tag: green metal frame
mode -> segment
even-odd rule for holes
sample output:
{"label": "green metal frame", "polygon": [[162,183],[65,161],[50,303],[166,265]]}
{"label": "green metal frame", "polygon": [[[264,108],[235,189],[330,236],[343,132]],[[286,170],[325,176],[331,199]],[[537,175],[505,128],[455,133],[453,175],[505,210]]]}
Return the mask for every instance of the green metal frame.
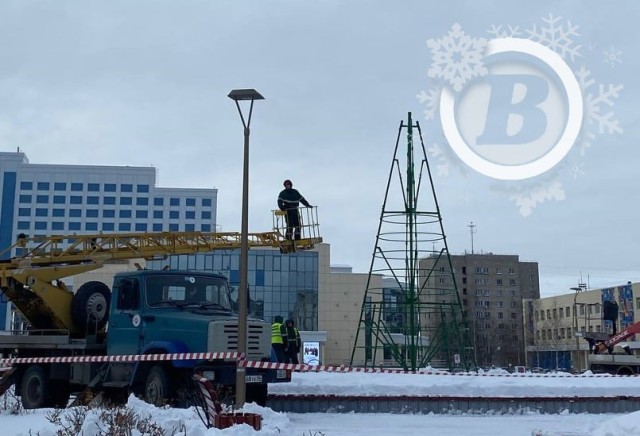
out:
{"label": "green metal frame", "polygon": [[[373,254],[351,358],[351,365],[394,367],[415,371],[429,365],[455,371],[477,369],[469,333],[456,283],[433,181],[419,124],[413,122],[409,112],[407,123],[400,123],[386,190]],[[418,133],[421,155],[416,178],[414,154],[414,130]],[[407,150],[403,163],[399,150],[403,130],[406,135]],[[422,183],[430,185],[430,190],[421,190]]]}

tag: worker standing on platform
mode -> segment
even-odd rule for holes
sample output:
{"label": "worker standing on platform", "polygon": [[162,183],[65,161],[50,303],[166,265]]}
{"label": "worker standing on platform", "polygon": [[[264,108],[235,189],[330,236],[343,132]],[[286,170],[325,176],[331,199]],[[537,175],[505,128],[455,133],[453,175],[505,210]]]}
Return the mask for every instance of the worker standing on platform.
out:
{"label": "worker standing on platform", "polygon": [[283,340],[282,332],[283,324],[283,316],[277,315],[274,319],[272,326],[271,343],[272,341],[272,359],[279,363],[285,362],[285,343]]}
{"label": "worker standing on platform", "polygon": [[278,205],[279,209],[286,212],[285,218],[286,224],[286,238],[290,240],[293,239],[297,240],[301,238],[300,217],[298,208],[300,203],[307,207],[312,207],[305,198],[301,195],[299,191],[293,188],[291,180],[287,179],[283,184],[285,189],[280,192],[278,199]]}

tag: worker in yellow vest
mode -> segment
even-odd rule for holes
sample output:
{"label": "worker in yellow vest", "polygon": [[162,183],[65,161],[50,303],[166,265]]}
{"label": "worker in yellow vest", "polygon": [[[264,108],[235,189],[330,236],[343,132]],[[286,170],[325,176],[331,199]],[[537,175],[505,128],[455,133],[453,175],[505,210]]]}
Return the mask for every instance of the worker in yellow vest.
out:
{"label": "worker in yellow vest", "polygon": [[280,363],[285,361],[285,346],[281,330],[283,323],[283,316],[277,315],[274,319],[272,326],[271,338],[272,348],[272,361],[280,362]]}

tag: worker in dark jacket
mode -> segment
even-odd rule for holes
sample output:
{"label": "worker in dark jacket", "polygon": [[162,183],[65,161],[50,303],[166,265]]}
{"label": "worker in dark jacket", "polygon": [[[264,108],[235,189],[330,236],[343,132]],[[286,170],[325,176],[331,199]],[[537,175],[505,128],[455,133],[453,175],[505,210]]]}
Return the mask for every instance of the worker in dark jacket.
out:
{"label": "worker in dark jacket", "polygon": [[287,319],[286,323],[282,328],[282,333],[283,339],[286,338],[285,349],[285,363],[299,364],[298,354],[301,348],[301,340],[299,332],[297,328],[296,328],[292,319]]}
{"label": "worker in dark jacket", "polygon": [[279,209],[286,212],[285,219],[287,228],[286,229],[286,239],[300,239],[301,234],[299,209],[299,203],[301,203],[307,207],[312,207],[304,197],[299,192],[299,191],[293,188],[291,180],[284,180],[284,190],[281,191],[278,198],[278,205]]}
{"label": "worker in dark jacket", "polygon": [[283,325],[283,316],[277,315],[274,319],[272,326],[271,343],[272,341],[272,356],[275,357],[275,361],[280,363],[285,362],[285,343],[283,339],[282,331]]}

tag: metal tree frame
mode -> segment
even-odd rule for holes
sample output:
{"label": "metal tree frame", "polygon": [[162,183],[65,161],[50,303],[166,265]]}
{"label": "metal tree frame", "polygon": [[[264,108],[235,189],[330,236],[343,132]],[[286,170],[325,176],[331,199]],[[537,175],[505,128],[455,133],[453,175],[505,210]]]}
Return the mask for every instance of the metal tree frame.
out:
{"label": "metal tree frame", "polygon": [[[476,369],[473,349],[457,288],[433,181],[419,124],[413,122],[409,112],[407,123],[401,120],[389,175],[374,249],[351,359],[352,365],[364,362],[364,366],[400,367],[412,371],[429,366],[447,368],[452,371]],[[414,129],[418,132],[422,154],[416,179],[414,155]],[[406,131],[407,150],[404,159],[406,169],[403,177],[402,158],[399,148],[403,131]],[[422,181],[430,185],[430,191],[421,192]]]}

